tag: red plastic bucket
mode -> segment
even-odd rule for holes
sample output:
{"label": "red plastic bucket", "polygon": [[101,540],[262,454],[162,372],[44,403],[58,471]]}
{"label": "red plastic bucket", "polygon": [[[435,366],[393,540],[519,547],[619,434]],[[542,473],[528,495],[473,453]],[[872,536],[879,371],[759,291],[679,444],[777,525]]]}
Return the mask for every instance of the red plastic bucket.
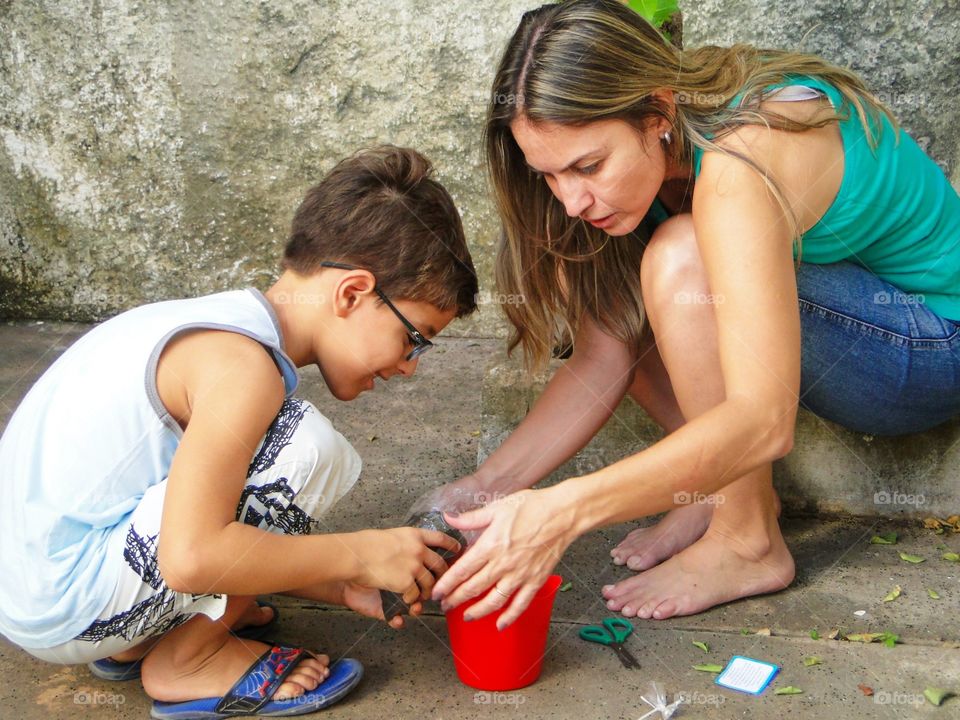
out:
{"label": "red plastic bucket", "polygon": [[461,682],[476,689],[490,691],[510,691],[527,686],[535,682],[540,676],[554,599],[562,580],[560,575],[551,575],[522,614],[513,624],[501,631],[497,630],[496,623],[501,611],[468,622],[463,619],[464,612],[481,598],[466,602],[446,613],[447,626],[456,670]]}

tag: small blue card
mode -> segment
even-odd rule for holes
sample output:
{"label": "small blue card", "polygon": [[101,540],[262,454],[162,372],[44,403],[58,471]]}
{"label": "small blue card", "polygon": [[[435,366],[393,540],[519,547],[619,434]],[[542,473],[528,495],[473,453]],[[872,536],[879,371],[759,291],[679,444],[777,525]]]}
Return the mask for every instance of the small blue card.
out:
{"label": "small blue card", "polygon": [[749,694],[758,695],[768,686],[779,670],[778,666],[773,664],[741,656],[734,656],[714,681],[718,685]]}

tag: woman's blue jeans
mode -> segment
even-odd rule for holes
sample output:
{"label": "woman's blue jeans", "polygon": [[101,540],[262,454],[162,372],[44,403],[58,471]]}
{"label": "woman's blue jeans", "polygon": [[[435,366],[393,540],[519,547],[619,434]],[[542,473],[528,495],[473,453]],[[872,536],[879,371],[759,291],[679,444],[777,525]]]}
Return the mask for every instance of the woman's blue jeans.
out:
{"label": "woman's blue jeans", "polygon": [[908,294],[852,262],[842,262],[822,265],[801,263],[797,276],[802,338],[802,366],[800,404],[820,416],[857,431],[877,435],[898,435],[922,431],[960,415],[960,323],[939,316],[924,304],[922,296]]}

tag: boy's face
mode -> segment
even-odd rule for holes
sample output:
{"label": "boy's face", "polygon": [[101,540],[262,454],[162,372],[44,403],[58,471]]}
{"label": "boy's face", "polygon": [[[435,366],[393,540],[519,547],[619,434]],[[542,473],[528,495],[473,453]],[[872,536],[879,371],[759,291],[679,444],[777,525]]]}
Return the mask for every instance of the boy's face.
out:
{"label": "boy's face", "polygon": [[[396,375],[413,376],[420,358],[406,359],[413,349],[412,339],[406,327],[397,315],[373,293],[357,295],[356,304],[342,320],[335,344],[329,345],[320,369],[332,394],[340,400],[352,400],[364,391],[373,390],[376,378],[387,381]],[[390,298],[396,308],[427,340],[434,337],[455,317],[454,309],[443,311],[424,301],[396,300]]]}

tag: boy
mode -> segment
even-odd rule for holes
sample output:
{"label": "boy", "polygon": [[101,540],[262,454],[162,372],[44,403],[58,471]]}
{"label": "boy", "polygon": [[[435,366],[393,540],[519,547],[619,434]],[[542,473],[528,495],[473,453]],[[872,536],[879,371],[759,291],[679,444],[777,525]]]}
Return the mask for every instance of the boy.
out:
{"label": "boy", "polygon": [[363,667],[351,658],[335,662],[300,648],[273,647],[230,632],[267,624],[276,612],[253,602],[258,594],[281,593],[342,604],[370,617],[383,617],[378,588],[398,592],[417,611],[446,565],[430,547],[456,549],[456,542],[442,533],[411,528],[315,535],[317,520],[348,491],[359,475],[361,461],[352,447],[310,403],[291,397],[297,384],[296,368],[316,363],[332,395],[346,401],[374,387],[374,377],[411,376],[430,339],[454,318],[474,312],[477,283],[458,214],[448,193],[430,177],[430,162],[414,151],[384,145],[344,160],[308,194],[295,215],[279,281],[264,294],[254,289],[148,305],[126,312],[93,329],[58,359],[28,393],[0,439],[0,486],[7,500],[0,512],[0,632],[35,656],[56,663],[90,662],[100,676],[141,675],[156,717],[224,717],[237,713],[302,714],[325,707],[346,694],[359,681]]}

